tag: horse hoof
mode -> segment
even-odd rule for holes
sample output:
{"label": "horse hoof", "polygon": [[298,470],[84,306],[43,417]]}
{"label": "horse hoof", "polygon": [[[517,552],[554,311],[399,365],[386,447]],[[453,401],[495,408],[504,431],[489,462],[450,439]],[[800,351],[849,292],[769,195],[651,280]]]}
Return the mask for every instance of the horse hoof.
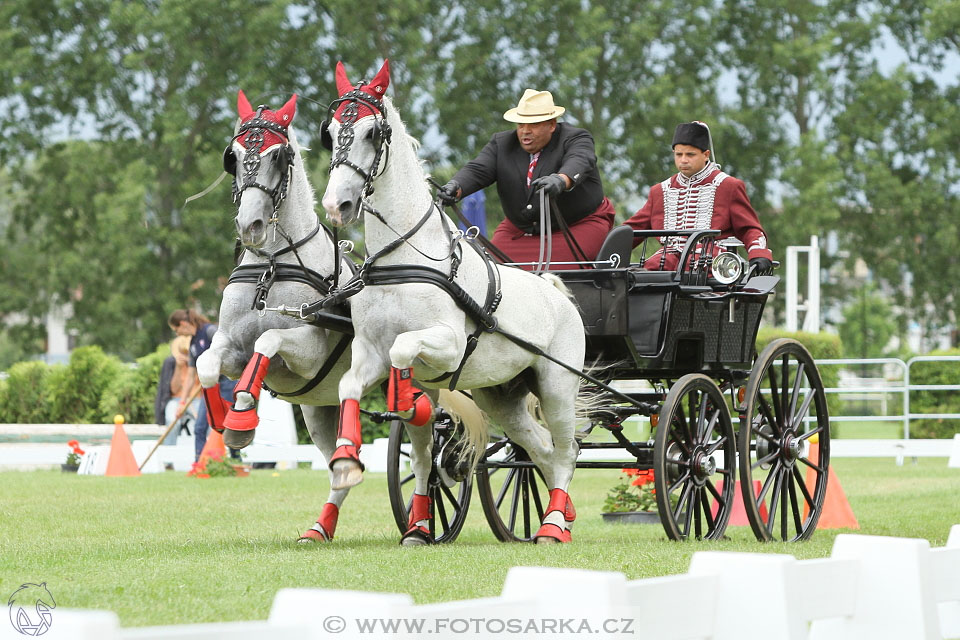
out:
{"label": "horse hoof", "polygon": [[255,430],[241,431],[226,428],[223,433],[224,446],[234,449],[242,449],[246,447],[253,441],[255,434]]}
{"label": "horse hoof", "polygon": [[414,547],[425,546],[429,544],[429,542],[421,537],[414,536],[410,536],[402,539],[400,543],[401,547]]}
{"label": "horse hoof", "polygon": [[540,536],[535,539],[536,544],[541,545],[547,545],[558,544],[560,541],[554,538],[546,536]]}
{"label": "horse hoof", "polygon": [[341,459],[335,461],[331,470],[331,489],[338,490],[350,488],[360,484],[363,480],[363,472],[359,464],[355,461],[347,459]]}

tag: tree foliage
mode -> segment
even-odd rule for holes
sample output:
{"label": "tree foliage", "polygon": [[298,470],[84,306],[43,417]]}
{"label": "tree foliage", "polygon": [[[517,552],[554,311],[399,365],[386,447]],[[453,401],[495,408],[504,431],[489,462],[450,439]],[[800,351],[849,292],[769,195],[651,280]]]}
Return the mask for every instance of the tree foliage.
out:
{"label": "tree foliage", "polygon": [[[718,159],[727,171],[745,180],[778,259],[786,246],[834,231],[851,258],[862,258],[907,314],[924,325],[956,323],[960,304],[952,285],[960,276],[960,242],[955,231],[960,179],[960,91],[956,71],[960,57],[957,0],[898,0],[882,4],[853,0],[656,0],[642,3],[590,0],[375,0],[361,3],[344,0],[82,0],[7,0],[0,5],[0,119],[6,142],[0,173],[0,314],[22,313],[16,341],[37,340],[43,316],[53,304],[71,303],[77,340],[131,360],[170,337],[164,320],[171,309],[190,305],[215,315],[223,280],[232,267],[233,214],[226,182],[204,198],[183,204],[220,175],[220,154],[234,127],[236,90],[242,87],[254,104],[279,104],[295,91],[300,95],[296,125],[301,142],[309,147],[333,93],[333,65],[342,58],[356,82],[390,57],[393,95],[433,172],[442,178],[475,154],[493,132],[508,127],[499,117],[527,87],[550,89],[568,112],[567,120],[593,131],[607,189],[622,220],[641,204],[647,188],[673,172],[668,145],[676,122],[700,119],[711,123]],[[306,155],[318,188],[322,188],[326,157],[317,151]]]}

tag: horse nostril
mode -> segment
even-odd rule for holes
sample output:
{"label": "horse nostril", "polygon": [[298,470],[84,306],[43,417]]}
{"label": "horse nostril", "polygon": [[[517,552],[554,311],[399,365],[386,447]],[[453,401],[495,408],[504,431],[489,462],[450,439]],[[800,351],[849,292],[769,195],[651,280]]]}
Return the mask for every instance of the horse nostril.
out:
{"label": "horse nostril", "polygon": [[354,207],[352,201],[348,200],[343,202],[339,205],[338,209],[341,215],[351,213]]}
{"label": "horse nostril", "polygon": [[254,237],[258,236],[262,233],[264,225],[261,220],[257,220],[250,224],[249,228],[250,232]]}

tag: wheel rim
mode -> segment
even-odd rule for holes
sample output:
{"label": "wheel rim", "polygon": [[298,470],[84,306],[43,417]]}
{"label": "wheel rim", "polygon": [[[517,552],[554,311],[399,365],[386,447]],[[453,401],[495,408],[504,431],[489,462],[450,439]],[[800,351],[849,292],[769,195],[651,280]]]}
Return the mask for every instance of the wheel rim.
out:
{"label": "wheel rim", "polygon": [[[746,512],[752,528],[759,540],[795,541],[810,538],[822,511],[828,475],[830,446],[829,419],[823,385],[813,359],[801,344],[792,340],[780,340],[770,344],[757,359],[747,384],[738,443],[741,454],[740,477]],[[818,441],[815,449],[811,439]]]}
{"label": "wheel rim", "polygon": [[541,473],[532,463],[525,449],[508,442],[502,447],[503,457],[497,460],[498,466],[489,466],[484,460],[477,468],[477,484],[482,506],[490,527],[497,539],[505,542],[516,541],[532,541],[543,517],[545,508],[549,503],[549,491]]}
{"label": "wheel rim", "polygon": [[[429,527],[436,543],[452,542],[459,534],[466,519],[472,492],[473,479],[470,474],[459,473],[455,447],[459,435],[452,424],[444,422],[434,425],[434,442],[432,454],[433,462],[428,483],[428,495],[432,500],[433,516]],[[409,440],[402,422],[392,421],[388,449],[388,485],[394,518],[400,532],[405,533],[408,527],[407,522],[415,487],[415,478],[410,465]]]}
{"label": "wheel rim", "polygon": [[671,388],[661,408],[654,447],[654,479],[661,522],[669,538],[682,541],[691,537],[699,539],[718,539],[723,536],[732,508],[735,485],[736,444],[729,411],[722,394],[712,379],[700,374],[691,374],[680,379]]}

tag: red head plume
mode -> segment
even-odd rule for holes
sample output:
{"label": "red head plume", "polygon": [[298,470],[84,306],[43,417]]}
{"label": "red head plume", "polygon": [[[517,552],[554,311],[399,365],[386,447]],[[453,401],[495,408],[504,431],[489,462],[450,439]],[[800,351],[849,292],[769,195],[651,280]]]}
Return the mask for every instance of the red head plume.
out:
{"label": "red head plume", "polygon": [[[264,119],[280,125],[285,128],[289,126],[295,117],[297,95],[293,94],[280,110],[274,111],[265,108],[261,114]],[[255,117],[256,113],[243,91],[238,90],[237,108],[241,121],[245,122]],[[267,149],[272,145],[285,142],[280,136],[268,130],[265,135],[263,149]],[[241,144],[245,144],[246,134],[240,138]]]}
{"label": "red head plume", "polygon": [[[390,82],[389,60],[387,58],[371,82],[361,86],[360,90],[379,101],[383,98]],[[337,63],[335,75],[338,94],[342,97],[354,88],[347,76],[343,63],[341,61]],[[367,115],[371,115],[374,111],[362,103],[358,111],[358,117],[363,117]],[[345,105],[341,104],[335,115],[337,119]]]}

